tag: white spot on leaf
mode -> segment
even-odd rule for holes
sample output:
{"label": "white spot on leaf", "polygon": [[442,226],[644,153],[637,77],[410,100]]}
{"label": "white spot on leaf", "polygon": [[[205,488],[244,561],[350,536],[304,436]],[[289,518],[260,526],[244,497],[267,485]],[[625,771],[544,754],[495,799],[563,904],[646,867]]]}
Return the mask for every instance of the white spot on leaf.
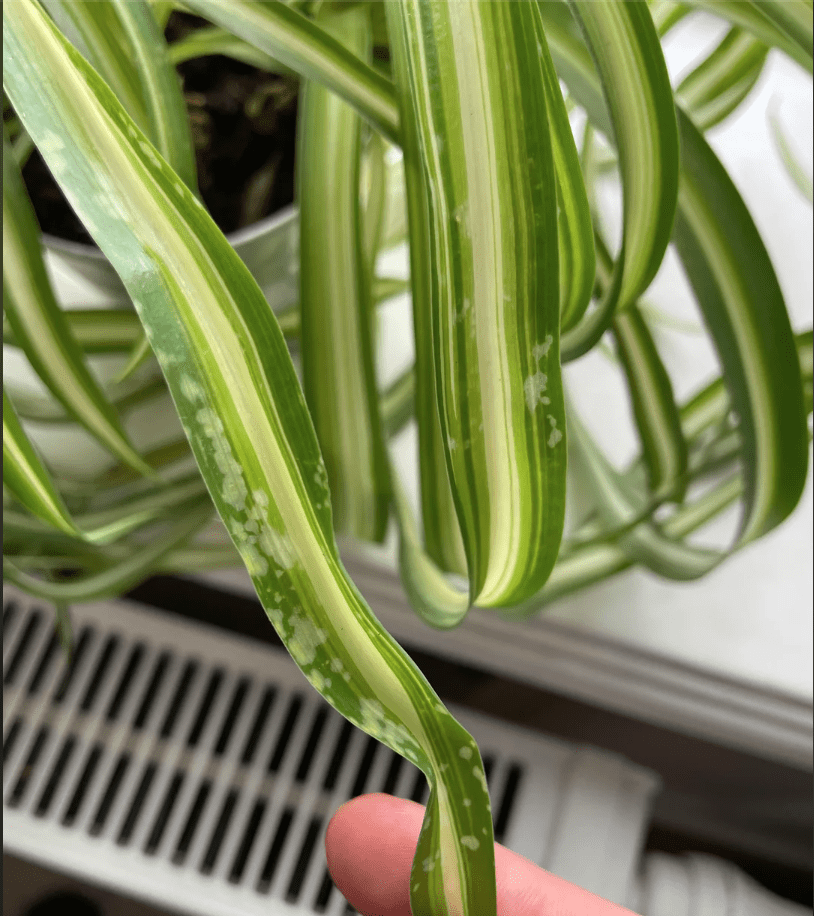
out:
{"label": "white spot on leaf", "polygon": [[538,371],[527,378],[524,383],[524,391],[527,405],[529,410],[533,413],[538,404],[542,402],[543,395],[547,386],[547,376],[543,373]]}
{"label": "white spot on leaf", "polygon": [[311,620],[303,614],[293,614],[289,621],[293,629],[291,636],[286,645],[291,655],[300,667],[311,665],[315,661],[317,648],[325,643],[329,637],[327,631],[319,627]]}
{"label": "white spot on leaf", "polygon": [[538,363],[540,359],[546,357],[553,343],[553,338],[550,334],[546,336],[544,343],[535,345],[532,350],[532,356]]}
{"label": "white spot on leaf", "polygon": [[194,379],[187,375],[182,375],[180,381],[181,392],[185,398],[193,403],[204,400],[204,393],[202,388]]}
{"label": "white spot on leaf", "polygon": [[209,439],[214,459],[223,476],[221,496],[224,502],[238,510],[244,510],[248,492],[241,467],[234,457],[221,420],[211,408],[204,407],[197,411],[196,418],[202,433]]}

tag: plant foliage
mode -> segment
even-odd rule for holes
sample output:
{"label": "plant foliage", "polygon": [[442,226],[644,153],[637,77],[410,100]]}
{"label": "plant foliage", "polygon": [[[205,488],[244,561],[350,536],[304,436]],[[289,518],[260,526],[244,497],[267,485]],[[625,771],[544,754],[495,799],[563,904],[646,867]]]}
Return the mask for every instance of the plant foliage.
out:
{"label": "plant foliage", "polygon": [[[388,0],[383,4],[249,0],[185,0],[210,26],[168,47],[163,34],[172,3],[19,0],[4,4],[4,343],[21,351],[45,385],[41,394],[4,382],[4,578],[64,608],[68,603],[118,594],[152,573],[245,564],[267,614],[307,679],[342,715],[422,768],[432,789],[410,883],[415,916],[495,916],[494,856],[488,792],[478,749],[370,610],[341,565],[335,532],[378,542],[396,524],[403,584],[418,614],[438,629],[457,626],[474,605],[522,620],[558,598],[636,565],[676,581],[697,578],[786,519],[800,499],[807,475],[812,403],[811,331],[794,332],[767,249],[735,185],[703,134],[747,100],[773,48],[812,70],[812,0],[689,3]],[[300,302],[275,316],[251,274],[201,205],[176,63],[214,52],[301,78],[297,170],[300,229]],[[134,309],[63,310],[49,281],[19,166],[34,146],[122,282]],[[723,371],[685,403],[677,402],[645,295],[671,246],[680,258]],[[613,342],[641,444],[640,456],[623,472],[611,465],[567,397],[561,368],[607,340]],[[376,378],[377,307],[405,286],[376,272],[379,255],[406,234],[409,242],[415,363],[387,388]],[[78,424],[111,454],[110,468],[94,480],[59,475],[39,453],[32,433],[42,424]],[[697,6],[729,21],[726,37],[676,87],[671,86],[661,42]],[[142,454],[125,432],[127,411],[170,393],[186,436]],[[389,455],[392,440],[413,416],[418,426],[419,518]],[[622,205],[621,238],[615,251],[605,239],[594,185],[608,172],[618,176]],[[738,501],[742,523],[727,550],[702,547],[690,537]],[[593,497],[592,509],[564,531],[568,456]],[[117,379],[102,383],[88,361],[101,354],[125,360]],[[806,179],[777,126],[777,144],[801,188]],[[580,153],[570,125],[574,108],[588,120]],[[218,512],[220,540],[199,537]]]}

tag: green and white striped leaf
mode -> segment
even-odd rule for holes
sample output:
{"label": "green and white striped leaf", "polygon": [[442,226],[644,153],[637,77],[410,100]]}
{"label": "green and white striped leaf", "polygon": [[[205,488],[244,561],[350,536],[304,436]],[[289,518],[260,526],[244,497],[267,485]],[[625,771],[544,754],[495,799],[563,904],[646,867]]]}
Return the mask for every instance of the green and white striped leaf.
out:
{"label": "green and white striped leaf", "polygon": [[213,508],[207,499],[205,503],[185,513],[162,535],[152,538],[147,544],[130,548],[125,558],[105,564],[101,571],[85,576],[65,581],[49,581],[36,578],[20,569],[12,558],[3,555],[3,578],[27,592],[47,601],[62,604],[95,601],[120,595],[132,588],[156,570],[166,554],[186,542],[210,520]]}
{"label": "green and white striped leaf", "polygon": [[590,303],[595,279],[595,257],[591,212],[582,173],[580,161],[558,79],[544,34],[539,41],[539,52],[544,78],[546,112],[548,117],[557,182],[558,204],[559,279],[560,295],[561,333],[565,333],[577,325]]}
{"label": "green and white striped leaf", "polygon": [[[435,381],[431,294],[432,266],[430,248],[430,219],[416,119],[407,119],[402,129],[403,169],[410,241],[409,250],[415,354],[415,413],[418,430],[419,493],[424,545],[428,559],[444,570],[466,575],[467,562],[451,488],[443,443]],[[393,494],[397,521],[401,521],[403,506],[400,489]],[[407,56],[397,53],[394,63],[397,73],[401,71]],[[406,528],[400,536],[412,543],[413,528]],[[400,549],[404,563],[412,556],[403,543]],[[422,568],[408,574],[419,585]],[[430,608],[429,601],[422,599],[417,606]],[[393,487],[400,486],[393,472]],[[408,516],[404,521],[408,526],[413,520]],[[406,72],[399,77],[406,82]]]}
{"label": "green and white striped leaf", "polygon": [[[320,84],[307,81],[301,90],[297,154],[297,195],[300,211],[300,279],[301,347],[304,391],[327,470],[335,529],[364,540],[381,541],[388,519],[389,493],[388,466],[382,433],[372,349],[371,252],[364,239],[360,178],[361,117],[344,101]],[[368,10],[359,6],[331,19],[327,27],[350,51],[363,59],[370,54],[370,28]]]}
{"label": "green and white striped leaf", "polygon": [[600,518],[609,529],[624,531],[615,541],[627,557],[666,578],[684,581],[700,578],[712,570],[726,556],[725,552],[692,546],[681,541],[665,536],[661,527],[651,522],[642,522],[629,530],[625,530],[631,521],[639,519],[643,507],[640,500],[624,477],[611,466],[579,419],[573,407],[569,405],[569,430],[578,460],[578,469],[583,473],[595,499]]}
{"label": "green and white striped leaf", "polygon": [[142,94],[141,78],[134,64],[133,49],[119,24],[117,11],[111,2],[77,2],[73,0],[41,0],[43,6],[65,36],[102,76],[132,118],[143,131],[149,135],[150,122],[146,104]]}
{"label": "green and white striped leaf", "polygon": [[[538,614],[543,608],[568,595],[632,568],[634,563],[627,551],[617,542],[601,542],[577,548],[562,555],[542,593],[524,604],[501,612],[502,616],[514,620],[525,620]],[[738,473],[731,475],[697,500],[681,506],[662,527],[664,536],[675,542],[679,542],[711,521],[732,504],[742,495],[742,478]]]}
{"label": "green and white striped leaf", "polygon": [[290,69],[284,66],[272,57],[240,38],[221,28],[215,26],[196,30],[168,45],[168,56],[174,66],[199,57],[218,55],[225,56],[272,73],[291,73]]}
{"label": "green and white striped leaf", "polygon": [[814,14],[811,0],[685,0],[688,4],[704,9],[719,16],[751,33],[760,41],[771,47],[776,47],[794,60],[810,73],[812,69],[813,55]]}
{"label": "green and white striped leaf", "polygon": [[685,492],[688,452],[670,379],[661,359],[649,329],[637,306],[633,304],[615,317],[613,325],[613,332],[626,378],[634,415],[639,433],[645,465],[647,469],[649,490],[653,499],[681,501]]}
{"label": "green and white striped leaf", "polygon": [[812,191],[812,176],[806,172],[796,156],[776,114],[770,114],[769,122],[775,144],[788,174],[794,184],[809,203],[814,202],[814,195]]}
{"label": "green and white striped leaf", "polygon": [[[798,359],[788,315],[771,262],[752,218],[721,163],[687,115],[679,111],[682,158],[680,199],[673,235],[723,365],[743,439],[743,456],[748,468],[744,487],[746,508],[741,540],[750,540],[783,520],[798,502],[807,471],[807,437]],[[546,24],[553,56],[571,92],[600,130],[607,126],[590,60],[562,23],[547,17]]]}
{"label": "green and white striped leaf", "polygon": [[623,225],[621,246],[614,268],[614,274],[604,296],[613,302],[603,304],[587,316],[582,325],[564,339],[563,350],[571,357],[587,352],[599,338],[611,319],[613,310],[625,307],[643,293],[657,272],[669,241],[676,204],[679,162],[678,137],[672,92],[659,40],[647,6],[643,3],[596,3],[589,0],[571,0],[570,4],[596,64],[613,127],[611,139],[616,142],[623,193]]}
{"label": "green and white striped leaf", "polygon": [[799,358],[783,297],[767,251],[749,212],[720,161],[687,116],[680,113],[683,168],[675,236],[677,249],[720,357],[743,443],[746,510],[740,537],[746,542],[768,531],[788,516],[800,498],[806,477],[808,461],[808,438],[803,400]]}
{"label": "green and white striped leaf", "polygon": [[673,0],[650,0],[649,5],[651,15],[659,37],[662,38],[691,11],[691,7],[686,3]]}
{"label": "green and white striped leaf", "polygon": [[43,382],[69,413],[116,456],[148,476],[151,472],[130,443],[114,409],[85,365],[81,351],[54,296],[43,262],[36,219],[18,168],[4,141],[3,174],[3,284],[5,316],[33,368]]}
{"label": "green and white striped leaf", "polygon": [[[74,422],[74,417],[66,411],[59,402],[47,396],[32,392],[24,388],[17,389],[9,382],[7,389],[12,402],[19,416],[23,420],[49,424]],[[119,384],[110,385],[107,390],[110,402],[120,414],[166,393],[166,385],[162,376],[136,380],[127,380]],[[146,459],[143,455],[142,460],[147,464]]]}
{"label": "green and white striped leaf", "polygon": [[[107,87],[31,1],[4,6],[4,75],[8,94],[51,169],[133,298],[160,362],[211,496],[246,564],[263,605],[293,657],[313,685],[344,716],[419,766],[427,775],[431,791],[413,880],[419,884],[412,899],[426,901],[418,913],[495,915],[494,852],[486,783],[477,746],[467,732],[451,717],[416,666],[377,621],[342,568],[334,539],[327,476],[301,389],[276,320],[255,281],[205,211],[132,122]],[[420,867],[427,856],[434,868]]]}
{"label": "green and white striped leaf", "polygon": [[394,143],[398,137],[398,113],[390,82],[365,61],[350,52],[338,41],[310,19],[283,3],[272,0],[186,0],[186,7],[241,38],[279,61],[302,76],[323,84],[350,103],[386,137]]}
{"label": "green and white striped leaf", "polygon": [[[135,311],[121,308],[90,309],[74,309],[64,312],[63,316],[68,326],[70,334],[85,354],[129,353],[143,334],[143,328]],[[4,315],[3,328],[3,343],[15,346],[20,345],[9,322]]]}
{"label": "green and white striped leaf", "polygon": [[168,56],[166,43],[147,0],[44,0],[43,4],[64,34],[105,79],[129,113],[188,186],[197,194],[196,166],[190,129],[179,79]]}
{"label": "green and white striped leaf", "polygon": [[63,532],[73,536],[80,536],[79,531],[70,514],[51,477],[25,433],[4,386],[3,393],[3,484],[33,515]]}
{"label": "green and white striped leaf", "polygon": [[148,118],[149,129],[148,135],[156,148],[193,193],[198,194],[195,156],[185,100],[182,94],[180,79],[169,57],[166,43],[146,0],[107,0],[115,9],[120,29],[130,43]]}
{"label": "green and white striped leaf", "polygon": [[740,105],[755,86],[763,69],[768,52],[767,46],[749,34],[733,27],[711,53],[681,81],[676,90],[676,97],[701,131],[705,131],[720,123]]}
{"label": "green and white striped leaf", "polygon": [[[564,421],[559,364],[559,308],[556,180],[548,118],[541,116],[546,74],[540,50],[544,37],[536,4],[426,4],[394,1],[386,9],[405,134],[414,129],[418,162],[410,163],[411,150],[405,141],[406,180],[421,183],[418,206],[410,209],[411,247],[427,253],[427,264],[413,264],[412,282],[416,291],[416,265],[429,273],[429,283],[414,300],[414,311],[427,310],[416,322],[416,333],[431,326],[437,405],[444,451],[468,562],[470,601],[488,607],[519,601],[543,586],[555,560],[563,525],[565,464]],[[432,415],[433,405],[423,402],[419,388],[416,409]],[[418,378],[427,369],[417,364]],[[421,227],[422,207],[427,231]]]}

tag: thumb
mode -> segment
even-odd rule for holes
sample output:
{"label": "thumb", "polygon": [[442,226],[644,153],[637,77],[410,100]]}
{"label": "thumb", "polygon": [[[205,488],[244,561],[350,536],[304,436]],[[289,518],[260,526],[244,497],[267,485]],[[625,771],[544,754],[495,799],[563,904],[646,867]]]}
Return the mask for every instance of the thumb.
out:
{"label": "thumb", "polygon": [[[369,795],[356,798],[340,807],[328,826],[325,840],[328,866],[334,881],[350,903],[366,916],[411,916],[409,904],[410,871],[424,814],[424,806],[385,795]],[[498,916],[543,916],[550,913],[559,916],[634,916],[630,911],[610,903],[543,870],[521,856],[496,844]]]}

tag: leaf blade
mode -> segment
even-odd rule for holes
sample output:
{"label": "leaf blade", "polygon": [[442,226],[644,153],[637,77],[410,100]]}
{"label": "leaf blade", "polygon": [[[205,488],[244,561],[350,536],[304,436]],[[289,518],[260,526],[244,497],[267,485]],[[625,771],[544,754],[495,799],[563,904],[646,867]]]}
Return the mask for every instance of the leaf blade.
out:
{"label": "leaf blade", "polygon": [[628,384],[634,414],[639,432],[651,496],[657,500],[668,499],[682,501],[686,487],[688,449],[670,380],[649,330],[639,310],[634,303],[614,318],[613,331]]}
{"label": "leaf blade", "polygon": [[391,141],[398,142],[398,115],[391,85],[387,79],[357,56],[351,53],[310,19],[284,4],[267,0],[230,0],[226,4],[220,0],[188,0],[189,8],[268,54],[301,75],[324,84],[350,103]]}
{"label": "leaf blade", "polygon": [[3,175],[3,285],[5,314],[16,338],[39,377],[70,414],[113,454],[148,476],[152,473],[130,443],[115,411],[85,364],[80,348],[71,335],[69,326],[54,296],[43,262],[35,216],[23,184],[21,174],[4,140]]}
{"label": "leaf blade", "polygon": [[785,304],[772,264],[749,212],[721,163],[686,114],[680,117],[684,165],[675,235],[676,245],[723,364],[734,411],[739,415],[747,471],[746,486],[747,509],[740,537],[747,541],[769,530],[787,517],[800,498],[807,474],[808,448],[799,359]]}
{"label": "leaf blade", "polygon": [[[558,349],[559,317],[558,254],[556,227],[556,186],[551,141],[544,118],[539,119],[539,100],[545,96],[538,41],[544,40],[536,4],[444,4],[425,6],[401,2],[387,7],[397,61],[404,120],[415,122],[422,165],[411,173],[433,186],[425,192],[429,219],[430,295],[428,304],[442,442],[468,561],[471,600],[485,607],[513,601],[543,584],[553,565],[562,529],[565,450],[560,446],[564,425]],[[531,159],[537,181],[524,180]]]}
{"label": "leaf blade", "polygon": [[[483,900],[483,877],[494,874],[494,846],[485,840],[476,851],[459,840],[491,830],[487,789],[477,745],[447,711],[416,666],[376,620],[342,567],[335,544],[325,471],[299,383],[275,317],[245,266],[196,200],[141,135],[104,84],[30,2],[4,6],[4,62],[8,91],[63,188],[105,188],[104,205],[97,194],[77,194],[77,206],[124,282],[150,335],[211,496],[248,568],[262,603],[292,656],[311,683],[342,715],[424,769],[433,790],[419,849],[440,863],[433,876],[419,867],[414,874],[440,913],[455,912],[465,898],[475,916],[495,916],[494,898]],[[62,131],[63,150],[47,143],[50,132]],[[105,221],[111,195],[116,202],[117,222]]]}
{"label": "leaf blade", "polygon": [[[300,208],[300,278],[301,350],[305,396],[325,460],[336,529],[364,540],[379,541],[384,537],[389,505],[389,476],[380,418],[372,349],[371,263],[364,241],[360,197],[361,119],[352,108],[323,86],[309,81],[301,91],[297,162],[297,196]],[[369,22],[366,11],[359,7],[333,18],[327,28],[361,59],[368,54]]]}
{"label": "leaf blade", "polygon": [[676,206],[679,163],[678,132],[669,77],[658,37],[646,3],[593,3],[586,0],[569,0],[595,61],[613,123],[623,185],[623,242],[614,273],[620,273],[618,307],[623,308],[646,289],[661,264],[670,236]]}

